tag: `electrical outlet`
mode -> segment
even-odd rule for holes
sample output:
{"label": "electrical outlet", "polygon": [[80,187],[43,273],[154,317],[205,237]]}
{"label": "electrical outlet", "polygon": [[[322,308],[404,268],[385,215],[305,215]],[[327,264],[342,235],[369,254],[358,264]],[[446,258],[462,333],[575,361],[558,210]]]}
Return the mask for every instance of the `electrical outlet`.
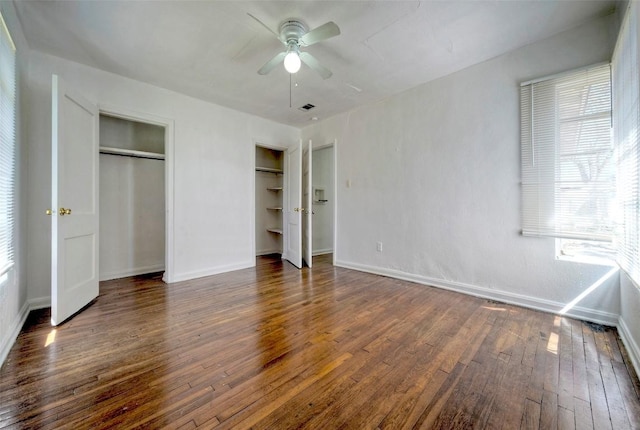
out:
{"label": "electrical outlet", "polygon": [[382,242],[377,242],[376,248],[378,252],[382,252],[383,248],[383,246]]}

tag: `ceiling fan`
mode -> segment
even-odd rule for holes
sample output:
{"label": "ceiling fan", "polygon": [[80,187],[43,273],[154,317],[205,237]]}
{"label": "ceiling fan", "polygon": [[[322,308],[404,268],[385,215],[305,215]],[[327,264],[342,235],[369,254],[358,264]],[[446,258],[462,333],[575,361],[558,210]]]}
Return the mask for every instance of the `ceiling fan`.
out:
{"label": "ceiling fan", "polygon": [[320,64],[316,58],[307,52],[299,50],[302,47],[306,47],[338,35],[340,34],[340,29],[334,22],[330,21],[310,31],[304,23],[297,19],[291,18],[284,20],[280,25],[278,34],[257,18],[249,13],[247,14],[268,30],[286,46],[286,50],[278,54],[261,67],[258,71],[258,74],[265,75],[272,71],[280,62],[284,62],[284,66],[287,71],[292,74],[297,72],[300,68],[302,62],[318,73],[324,80],[333,75],[330,70]]}

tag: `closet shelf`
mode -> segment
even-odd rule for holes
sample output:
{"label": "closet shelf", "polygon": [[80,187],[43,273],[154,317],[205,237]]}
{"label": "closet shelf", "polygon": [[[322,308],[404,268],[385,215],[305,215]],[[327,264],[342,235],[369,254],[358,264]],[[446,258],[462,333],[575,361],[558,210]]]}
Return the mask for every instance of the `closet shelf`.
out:
{"label": "closet shelf", "polygon": [[272,233],[279,234],[283,234],[283,230],[279,228],[267,228],[267,231]]}
{"label": "closet shelf", "polygon": [[268,173],[283,174],[283,170],[281,169],[266,167],[262,167],[256,166],[256,171],[266,172]]}
{"label": "closet shelf", "polygon": [[110,147],[100,146],[98,151],[103,154],[107,154],[114,155],[148,159],[165,160],[165,154],[150,152],[142,151],[126,149]]}
{"label": "closet shelf", "polygon": [[279,187],[268,187],[267,190],[272,191],[282,191],[283,189],[283,187],[281,186]]}
{"label": "closet shelf", "polygon": [[282,211],[283,208],[281,207],[268,207],[265,209],[269,210],[276,211]]}

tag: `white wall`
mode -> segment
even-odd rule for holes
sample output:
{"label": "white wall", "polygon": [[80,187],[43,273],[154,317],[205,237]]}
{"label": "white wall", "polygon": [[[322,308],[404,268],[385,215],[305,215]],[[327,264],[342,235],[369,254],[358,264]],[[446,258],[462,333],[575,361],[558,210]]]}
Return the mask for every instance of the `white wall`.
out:
{"label": "white wall", "polygon": [[334,191],[334,150],[333,146],[319,149],[313,151],[312,160],[312,184],[314,188],[317,187],[323,188],[327,202],[323,203],[313,203],[313,208],[312,245],[314,254],[331,252],[333,249],[333,221],[335,200]]}
{"label": "white wall", "polygon": [[24,221],[26,212],[27,157],[26,144],[26,123],[23,119],[28,109],[24,102],[26,82],[25,78],[28,67],[28,48],[13,6],[12,2],[0,2],[0,10],[4,18],[17,49],[16,56],[16,66],[17,80],[16,85],[17,95],[16,142],[17,147],[16,156],[17,169],[16,186],[16,213],[15,262],[14,269],[10,272],[8,281],[0,287],[0,367],[4,361],[27,316],[29,308],[26,276],[27,266],[26,261],[27,225]]}
{"label": "white wall", "polygon": [[[421,86],[399,95],[323,121],[303,129],[303,137],[325,142],[338,138],[338,219],[336,257],[338,265],[402,278],[553,311],[560,310],[606,273],[608,268],[556,260],[554,240],[521,237],[520,211],[519,82],[610,59],[616,32],[614,17],[609,16]],[[615,325],[620,308],[619,280],[615,275],[571,309],[570,315]],[[376,252],[377,241],[383,242],[383,252]]]}
{"label": "white wall", "polygon": [[640,372],[640,290],[630,279],[625,273],[621,273],[621,306],[620,317],[618,326],[620,334],[628,351],[637,372]]}
{"label": "white wall", "polygon": [[173,212],[174,226],[174,281],[255,265],[253,250],[254,232],[251,228],[254,202],[253,192],[255,175],[253,163],[254,140],[298,142],[299,130],[260,118],[231,110],[173,92],[34,51],[30,57],[29,84],[28,154],[29,158],[28,216],[27,223],[31,234],[28,241],[28,297],[46,300],[50,297],[50,222],[43,214],[50,201],[51,152],[50,147],[51,124],[50,115],[51,74],[55,73],[98,105],[113,107],[174,120],[174,152],[167,156],[172,157],[174,165],[173,188],[173,207],[166,209]]}
{"label": "white wall", "polygon": [[[640,373],[640,289],[623,271],[620,275],[621,303],[620,316],[618,325],[619,333],[628,351],[637,373]],[[640,7],[636,4],[628,13],[636,13],[635,17],[631,18],[640,23]],[[622,22],[628,7],[620,7],[618,10],[619,21]],[[640,34],[635,35],[640,38]]]}

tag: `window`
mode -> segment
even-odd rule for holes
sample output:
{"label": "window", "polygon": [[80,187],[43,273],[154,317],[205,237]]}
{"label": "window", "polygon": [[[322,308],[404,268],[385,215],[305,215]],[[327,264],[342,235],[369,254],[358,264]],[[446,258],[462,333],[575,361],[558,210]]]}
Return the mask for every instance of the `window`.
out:
{"label": "window", "polygon": [[640,284],[640,227],[638,218],[640,214],[640,141],[639,131],[640,125],[640,107],[639,98],[640,92],[638,59],[638,14],[640,13],[637,2],[630,2],[619,36],[612,62],[613,81],[614,121],[614,138],[618,176],[619,227],[616,236],[618,247],[618,262],[623,270],[638,284]]}
{"label": "window", "polygon": [[0,282],[4,281],[14,262],[14,230],[15,198],[15,115],[16,93],[15,64],[15,48],[3,18],[0,15],[0,161]]}
{"label": "window", "polygon": [[579,248],[592,248],[588,253],[608,253],[612,248],[616,186],[616,172],[611,134],[611,101],[610,68],[608,64],[587,68],[527,83],[521,85],[521,124],[523,212],[523,236],[546,236],[567,239],[561,243],[560,255],[580,254]]}

